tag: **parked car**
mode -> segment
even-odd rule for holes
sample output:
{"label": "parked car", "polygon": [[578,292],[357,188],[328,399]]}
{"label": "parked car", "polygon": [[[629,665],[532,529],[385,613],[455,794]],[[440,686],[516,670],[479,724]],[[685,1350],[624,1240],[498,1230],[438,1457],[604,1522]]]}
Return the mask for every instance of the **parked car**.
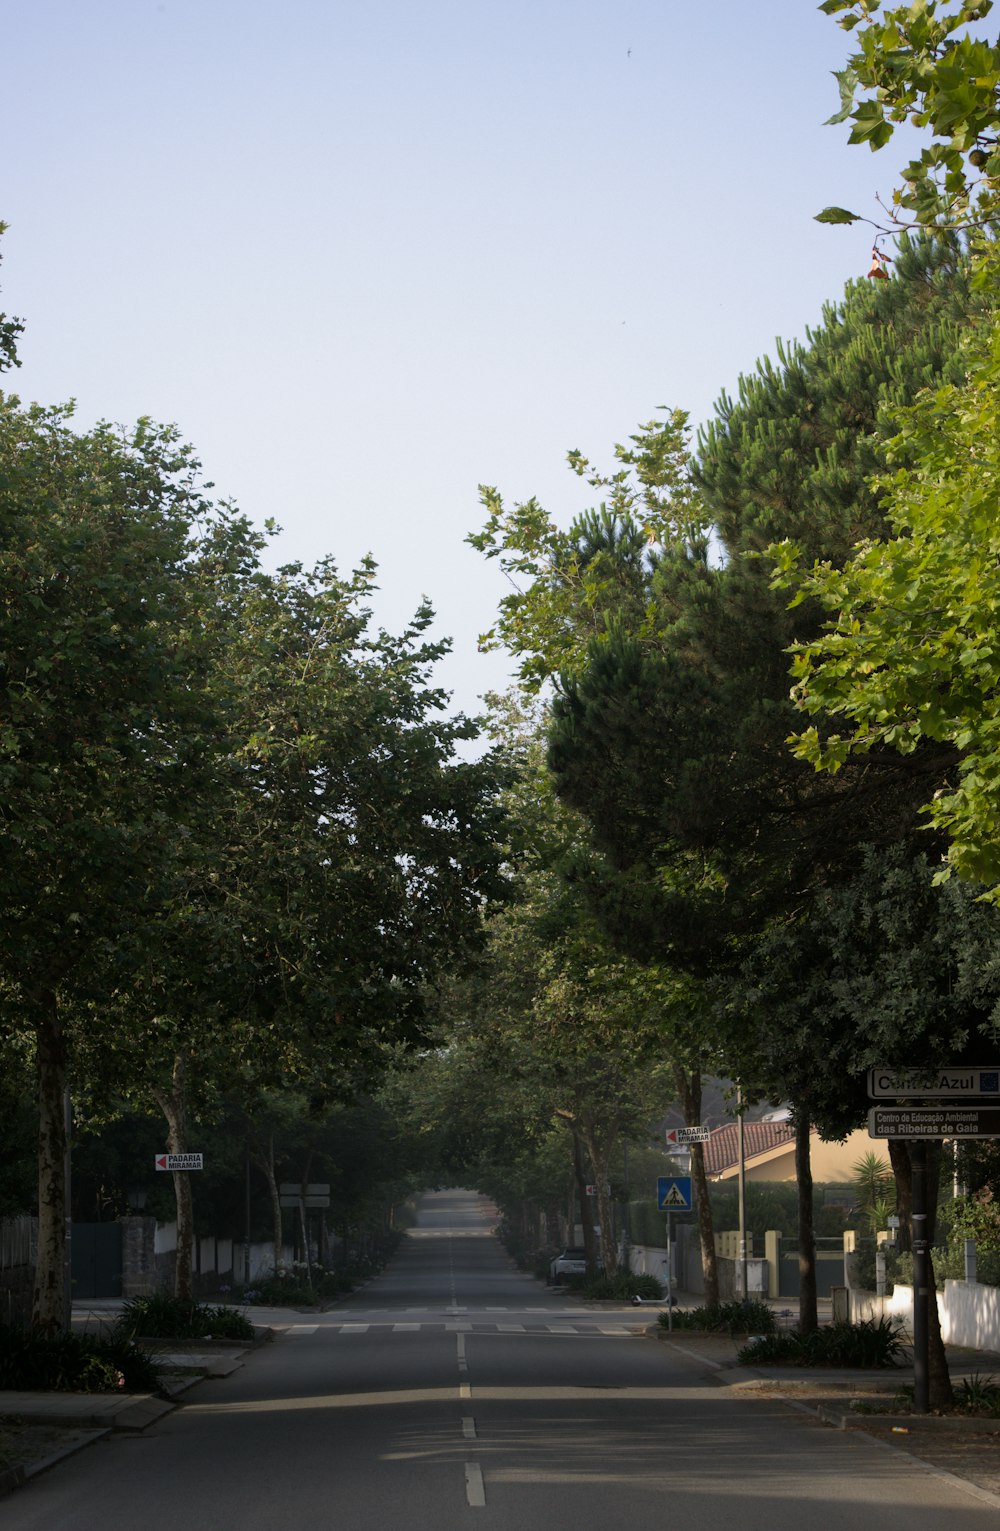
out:
{"label": "parked car", "polygon": [[564,1280],[568,1276],[584,1276],[587,1272],[586,1251],[581,1247],[570,1247],[566,1248],[550,1262],[548,1280],[550,1284],[556,1284]]}

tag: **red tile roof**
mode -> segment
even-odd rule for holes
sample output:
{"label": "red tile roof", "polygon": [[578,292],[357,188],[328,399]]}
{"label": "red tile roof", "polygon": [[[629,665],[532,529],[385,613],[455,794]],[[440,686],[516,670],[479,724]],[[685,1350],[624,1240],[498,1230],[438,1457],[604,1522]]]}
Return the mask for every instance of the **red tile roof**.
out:
{"label": "red tile roof", "polygon": [[[796,1129],[788,1122],[745,1122],[744,1127],[744,1159],[748,1164],[756,1157],[781,1145],[794,1143]],[[714,1130],[711,1137],[704,1145],[706,1174],[717,1175],[738,1164],[738,1140],[736,1123],[729,1123]]]}

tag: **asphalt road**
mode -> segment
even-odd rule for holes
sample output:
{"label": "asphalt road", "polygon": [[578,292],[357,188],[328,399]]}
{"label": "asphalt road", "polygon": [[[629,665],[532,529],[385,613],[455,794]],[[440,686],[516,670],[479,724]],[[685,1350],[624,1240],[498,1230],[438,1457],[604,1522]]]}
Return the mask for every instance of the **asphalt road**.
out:
{"label": "asphalt road", "polygon": [[0,1503],[0,1531],[281,1531],[284,1527],[444,1531],[467,1525],[504,1531],[624,1531],[667,1524],[679,1531],[930,1531],[975,1531],[995,1524],[996,1509],[865,1437],[835,1431],[775,1400],[737,1396],[657,1342],[637,1336],[635,1309],[587,1311],[514,1271],[488,1230],[485,1205],[468,1192],[446,1191],[424,1198],[419,1223],[388,1272],[335,1310],[323,1315],[272,1315],[283,1327],[277,1342],[254,1353],[233,1377],[199,1384],[181,1408],[144,1436],[97,1445]]}

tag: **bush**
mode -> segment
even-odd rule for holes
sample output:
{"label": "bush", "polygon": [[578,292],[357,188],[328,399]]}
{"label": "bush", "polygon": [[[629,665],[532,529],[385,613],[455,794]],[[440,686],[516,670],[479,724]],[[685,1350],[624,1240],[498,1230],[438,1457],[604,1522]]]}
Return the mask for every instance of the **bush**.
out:
{"label": "bush", "polygon": [[660,1300],[663,1296],[662,1284],[654,1277],[646,1274],[621,1273],[614,1277],[600,1276],[583,1280],[582,1289],[584,1296],[596,1300],[630,1300],[635,1297],[651,1300]]}
{"label": "bush", "polygon": [[111,1332],[117,1337],[128,1339],[138,1336],[161,1339],[193,1339],[206,1338],[251,1341],[256,1331],[244,1313],[230,1306],[217,1307],[177,1298],[163,1292],[127,1301]]}
{"label": "bush", "polygon": [[127,1339],[115,1335],[107,1339],[69,1332],[53,1336],[14,1326],[0,1326],[0,1389],[85,1392],[159,1391],[158,1376],[150,1354]]}
{"label": "bush", "polygon": [[767,1304],[756,1299],[720,1303],[716,1308],[701,1307],[691,1310],[675,1310],[671,1323],[667,1314],[660,1315],[659,1323],[664,1329],[669,1327],[712,1332],[723,1332],[732,1335],[740,1334],[771,1335],[777,1331],[777,1322],[774,1313]]}
{"label": "bush", "polygon": [[[315,1265],[312,1269],[312,1283],[304,1265],[295,1265],[291,1270],[281,1269],[254,1281],[252,1301],[261,1305],[283,1307],[310,1307],[336,1299],[352,1291],[356,1281],[365,1279],[380,1267],[373,1261],[359,1261],[329,1271]],[[249,1293],[245,1293],[245,1299],[249,1300]]]}
{"label": "bush", "polygon": [[740,1364],[785,1364],[804,1367],[844,1367],[868,1369],[896,1367],[903,1354],[899,1322],[883,1318],[863,1320],[859,1324],[840,1323],[821,1327],[808,1333],[788,1332],[768,1334],[754,1340],[740,1351],[737,1358]]}
{"label": "bush", "polygon": [[978,1373],[963,1379],[955,1392],[954,1399],[956,1408],[968,1414],[991,1417],[1000,1417],[1000,1385],[993,1376],[983,1376]]}

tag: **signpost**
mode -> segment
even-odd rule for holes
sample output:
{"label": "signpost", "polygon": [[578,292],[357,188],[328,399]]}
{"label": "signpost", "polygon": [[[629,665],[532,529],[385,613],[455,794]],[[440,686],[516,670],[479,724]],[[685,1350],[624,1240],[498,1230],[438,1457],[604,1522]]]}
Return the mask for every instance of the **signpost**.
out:
{"label": "signpost", "polygon": [[694,1126],[668,1129],[665,1134],[666,1143],[670,1146],[682,1146],[698,1142],[706,1142],[711,1138],[712,1129],[706,1126]]}
{"label": "signpost", "polygon": [[690,1176],[673,1176],[669,1177],[659,1177],[657,1181],[657,1205],[659,1210],[672,1211],[690,1211],[692,1207],[692,1181]]}
{"label": "signpost", "polygon": [[873,1100],[930,1099],[952,1100],[965,1099],[1000,1098],[1000,1066],[993,1065],[986,1067],[962,1067],[930,1071],[875,1069],[869,1070],[869,1098]]}
{"label": "signpost", "polygon": [[330,1207],[330,1183],[310,1183],[304,1187],[298,1183],[280,1183],[279,1188],[279,1202],[282,1207],[298,1207],[303,1204],[307,1209],[314,1208],[324,1209]]}
{"label": "signpost", "polygon": [[[929,1249],[927,1202],[927,1140],[982,1138],[1000,1138],[1000,1065],[926,1069],[875,1068],[868,1072],[869,1097],[875,1101],[895,1101],[893,1106],[876,1105],[869,1111],[869,1136],[910,1140],[913,1295],[914,1406],[917,1413],[929,1412]],[[993,1101],[991,1105],[967,1105],[971,1101]],[[920,1103],[909,1107],[905,1102],[912,1099]]]}
{"label": "signpost", "polygon": [[690,1176],[657,1177],[657,1209],[666,1211],[667,1291],[668,1329],[672,1331],[673,1294],[672,1289],[672,1261],[671,1214],[675,1211],[690,1211],[692,1207],[692,1182]]}
{"label": "signpost", "polygon": [[943,1105],[939,1107],[921,1105],[910,1107],[892,1107],[876,1106],[870,1109],[868,1121],[869,1135],[874,1138],[926,1138],[933,1139],[1000,1138],[1000,1105],[964,1107]]}
{"label": "signpost", "polygon": [[156,1155],[155,1160],[155,1167],[157,1171],[201,1171],[204,1167],[202,1152],[194,1153],[167,1153]]}

